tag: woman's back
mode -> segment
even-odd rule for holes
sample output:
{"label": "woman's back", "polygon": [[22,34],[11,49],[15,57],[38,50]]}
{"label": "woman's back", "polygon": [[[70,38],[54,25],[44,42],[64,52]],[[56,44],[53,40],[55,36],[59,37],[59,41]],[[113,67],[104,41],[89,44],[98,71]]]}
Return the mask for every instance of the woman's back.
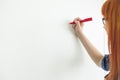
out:
{"label": "woman's back", "polygon": [[106,80],[119,80],[118,77],[119,75],[120,77],[120,0],[107,0],[103,5],[102,9],[102,13],[105,19],[106,23],[106,25],[105,25],[107,28],[108,40],[108,44],[110,56],[109,55],[110,72],[108,76],[107,75]]}

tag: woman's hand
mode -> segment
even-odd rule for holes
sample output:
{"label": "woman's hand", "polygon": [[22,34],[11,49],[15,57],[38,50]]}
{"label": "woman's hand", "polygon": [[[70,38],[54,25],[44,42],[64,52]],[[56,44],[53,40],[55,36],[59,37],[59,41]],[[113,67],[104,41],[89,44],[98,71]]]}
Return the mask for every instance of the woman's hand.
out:
{"label": "woman's hand", "polygon": [[72,26],[74,30],[76,35],[79,36],[80,32],[82,32],[83,23],[80,23],[80,19],[81,20],[79,17],[74,19],[75,24],[72,24]]}

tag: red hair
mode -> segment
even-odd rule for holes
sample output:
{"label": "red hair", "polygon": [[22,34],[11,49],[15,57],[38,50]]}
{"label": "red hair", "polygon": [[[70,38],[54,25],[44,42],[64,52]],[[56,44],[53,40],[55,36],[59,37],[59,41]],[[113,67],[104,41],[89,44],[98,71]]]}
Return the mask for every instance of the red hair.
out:
{"label": "red hair", "polygon": [[109,59],[110,69],[110,73],[109,73],[107,77],[106,75],[106,80],[118,80],[118,76],[119,78],[119,80],[120,80],[120,0],[109,0],[105,1],[105,2],[102,7],[102,14],[104,17],[106,21],[107,27],[106,25],[107,29],[108,37],[108,41],[109,55],[110,53]]}

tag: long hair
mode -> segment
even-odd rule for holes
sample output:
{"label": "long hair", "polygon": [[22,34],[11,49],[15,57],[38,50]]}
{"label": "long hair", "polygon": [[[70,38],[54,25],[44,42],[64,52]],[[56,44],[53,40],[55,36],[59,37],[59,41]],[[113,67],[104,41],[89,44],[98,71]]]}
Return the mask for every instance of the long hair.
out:
{"label": "long hair", "polygon": [[109,74],[105,77],[106,79],[107,80],[120,80],[120,0],[109,0],[105,1],[105,2],[102,7],[102,11],[101,11],[103,16],[104,16],[106,23],[108,38],[108,42],[109,56],[110,54],[109,58],[110,70]]}

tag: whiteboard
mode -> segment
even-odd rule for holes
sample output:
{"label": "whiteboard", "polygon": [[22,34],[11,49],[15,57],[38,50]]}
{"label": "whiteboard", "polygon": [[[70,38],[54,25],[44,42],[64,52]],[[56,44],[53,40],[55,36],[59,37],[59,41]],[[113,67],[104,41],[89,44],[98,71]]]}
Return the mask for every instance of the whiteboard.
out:
{"label": "whiteboard", "polygon": [[69,23],[71,21],[76,17],[84,18],[91,17],[94,19],[90,22],[86,22],[84,25],[84,29],[83,30],[85,34],[89,39],[96,47],[99,51],[104,54],[105,50],[104,49],[104,35],[105,35],[102,25],[103,27],[101,20],[102,16],[101,15],[101,7],[103,3],[103,0],[0,0],[0,80],[101,80],[105,79],[103,78],[106,73],[100,68],[96,66],[90,58],[80,41],[76,36],[74,32]]}

